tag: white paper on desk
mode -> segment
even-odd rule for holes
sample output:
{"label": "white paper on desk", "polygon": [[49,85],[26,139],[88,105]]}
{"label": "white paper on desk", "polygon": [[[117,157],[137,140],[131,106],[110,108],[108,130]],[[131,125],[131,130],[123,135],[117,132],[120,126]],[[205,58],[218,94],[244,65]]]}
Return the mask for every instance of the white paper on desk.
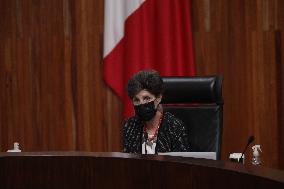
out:
{"label": "white paper on desk", "polygon": [[216,160],[216,152],[168,152],[164,153],[158,153],[158,155],[162,155],[177,156],[187,157],[200,158],[209,159]]}

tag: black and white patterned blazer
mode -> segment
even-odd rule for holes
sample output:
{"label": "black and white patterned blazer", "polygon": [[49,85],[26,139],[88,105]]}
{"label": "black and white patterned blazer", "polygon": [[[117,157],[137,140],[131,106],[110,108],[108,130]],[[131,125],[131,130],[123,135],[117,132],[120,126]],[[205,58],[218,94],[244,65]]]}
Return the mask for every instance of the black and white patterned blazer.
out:
{"label": "black and white patterned blazer", "polygon": [[[169,112],[164,112],[161,124],[158,131],[157,142],[155,150],[156,153],[161,152],[181,152],[190,151],[188,137],[185,126],[182,121],[177,118]],[[123,152],[130,153],[142,153],[143,129],[143,123],[137,116],[133,116],[126,121],[123,128]]]}

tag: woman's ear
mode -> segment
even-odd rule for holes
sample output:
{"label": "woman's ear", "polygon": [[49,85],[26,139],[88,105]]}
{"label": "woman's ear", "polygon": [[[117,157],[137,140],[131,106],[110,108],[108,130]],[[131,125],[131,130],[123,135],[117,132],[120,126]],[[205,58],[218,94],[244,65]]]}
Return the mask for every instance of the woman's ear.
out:
{"label": "woman's ear", "polygon": [[157,98],[158,103],[161,103],[162,97],[162,95],[159,95]]}

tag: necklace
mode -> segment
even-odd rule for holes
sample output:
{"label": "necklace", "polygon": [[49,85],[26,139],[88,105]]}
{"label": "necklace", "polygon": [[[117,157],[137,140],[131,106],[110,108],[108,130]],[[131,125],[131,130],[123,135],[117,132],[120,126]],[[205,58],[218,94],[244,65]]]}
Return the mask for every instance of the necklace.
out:
{"label": "necklace", "polygon": [[[149,137],[148,137],[147,141],[148,145],[152,146],[152,145],[154,141],[154,139],[156,139],[158,132],[160,126],[163,118],[163,112],[161,112],[161,116],[160,117],[159,122],[156,128],[153,136]],[[143,129],[146,134],[147,130],[145,123],[144,124],[144,129]]]}

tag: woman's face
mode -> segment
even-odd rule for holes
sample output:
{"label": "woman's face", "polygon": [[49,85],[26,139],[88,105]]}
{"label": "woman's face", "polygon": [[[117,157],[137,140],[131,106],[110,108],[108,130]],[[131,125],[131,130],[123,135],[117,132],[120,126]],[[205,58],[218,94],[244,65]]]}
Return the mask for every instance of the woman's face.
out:
{"label": "woman's face", "polygon": [[154,95],[148,91],[144,89],[145,90],[142,90],[136,94],[132,100],[134,106],[147,103],[152,101],[155,100],[154,103],[156,108],[161,101],[162,96],[155,97],[155,95]]}

